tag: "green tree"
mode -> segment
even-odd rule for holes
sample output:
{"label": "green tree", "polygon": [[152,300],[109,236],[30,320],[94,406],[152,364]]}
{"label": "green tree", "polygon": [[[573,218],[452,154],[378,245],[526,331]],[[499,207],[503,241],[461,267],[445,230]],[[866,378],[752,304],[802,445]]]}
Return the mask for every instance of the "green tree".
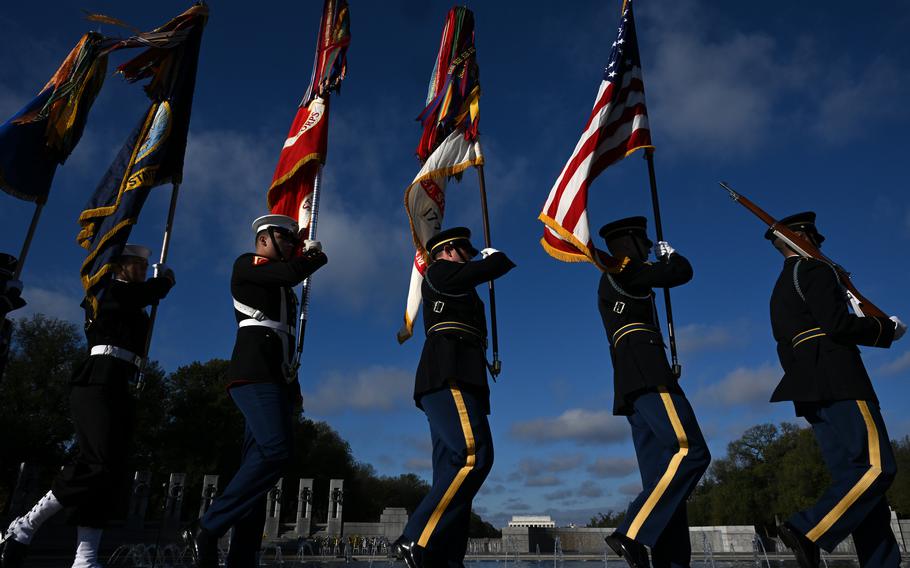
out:
{"label": "green tree", "polygon": [[910,437],[905,436],[901,439],[892,441],[898,472],[896,477],[891,487],[888,492],[888,499],[891,506],[900,516],[905,518],[910,516]]}
{"label": "green tree", "polygon": [[610,510],[605,513],[599,513],[590,520],[586,526],[590,528],[616,528],[624,519],[626,514],[625,510],[617,512]]}
{"label": "green tree", "polygon": [[49,477],[60,464],[71,445],[74,433],[69,420],[68,401],[68,384],[74,368],[84,356],[85,344],[79,329],[71,323],[35,314],[32,318],[15,320],[9,360],[0,388],[0,469],[0,505],[7,502],[15,485],[19,464],[25,462],[46,466]]}

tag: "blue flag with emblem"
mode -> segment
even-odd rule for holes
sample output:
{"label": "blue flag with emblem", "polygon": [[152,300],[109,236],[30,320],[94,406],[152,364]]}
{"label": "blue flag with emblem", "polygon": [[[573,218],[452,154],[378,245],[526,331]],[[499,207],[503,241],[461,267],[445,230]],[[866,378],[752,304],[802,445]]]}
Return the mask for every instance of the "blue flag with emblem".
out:
{"label": "blue flag with emblem", "polygon": [[159,28],[124,40],[116,47],[151,46],[147,50],[118,68],[129,82],[152,78],[145,89],[153,103],[130,136],[99,184],[79,219],[81,227],[77,240],[89,253],[82,266],[81,279],[86,295],[86,305],[95,313],[113,268],[112,263],[121,253],[151,189],[165,183],[179,183],[181,179],[202,32],[208,16],[208,8],[200,3]]}
{"label": "blue flag with emblem", "polygon": [[33,100],[29,102],[14,116],[0,126],[0,189],[17,198],[42,203],[46,201],[57,166],[63,163],[78,143],[91,107],[104,81],[107,57],[105,49],[110,42],[97,33],[91,32],[84,35],[68,55],[54,75]]}

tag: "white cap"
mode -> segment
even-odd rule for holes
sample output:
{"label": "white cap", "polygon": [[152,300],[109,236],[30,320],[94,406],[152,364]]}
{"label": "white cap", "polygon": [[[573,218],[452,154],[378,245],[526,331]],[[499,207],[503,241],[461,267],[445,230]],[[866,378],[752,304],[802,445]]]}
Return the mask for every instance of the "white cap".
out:
{"label": "white cap", "polygon": [[262,231],[272,227],[290,232],[296,236],[298,232],[298,223],[292,218],[288,216],[277,214],[272,214],[259,217],[253,221],[252,226],[254,233],[258,235]]}
{"label": "white cap", "polygon": [[132,257],[138,257],[147,260],[151,257],[151,250],[145,246],[134,244],[126,244],[120,256],[123,257],[127,256]]}

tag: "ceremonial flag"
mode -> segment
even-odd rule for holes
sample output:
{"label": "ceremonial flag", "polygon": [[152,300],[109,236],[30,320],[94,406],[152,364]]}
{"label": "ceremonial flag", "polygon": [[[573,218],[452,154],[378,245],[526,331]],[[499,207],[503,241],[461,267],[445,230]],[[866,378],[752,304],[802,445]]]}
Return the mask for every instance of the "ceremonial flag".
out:
{"label": "ceremonial flag", "polygon": [[603,270],[615,271],[621,268],[622,262],[597,249],[591,239],[587,209],[587,193],[589,185],[603,170],[639,149],[652,148],[644,92],[639,51],[632,9],[632,0],[625,0],[619,27],[593,109],[575,149],[553,187],[539,218],[545,225],[541,243],[546,252],[557,259],[569,262],[590,261]]}
{"label": "ceremonial flag", "polygon": [[480,89],[474,42],[474,15],[465,7],[454,7],[448,13],[435,66],[431,75],[425,109],[417,119],[422,122],[423,132],[416,152],[423,166],[405,192],[405,204],[416,249],[403,325],[396,336],[401,344],[411,337],[422,299],[421,286],[427,263],[426,241],[441,230],[445,206],[445,189],[449,178],[458,177],[466,168],[483,164],[483,157],[478,138],[479,105]]}
{"label": "ceremonial flag", "polygon": [[325,163],[327,150],[329,93],[339,90],[346,71],[346,52],[350,43],[349,14],[346,0],[325,0],[310,84],[293,121],[280,155],[267,196],[268,207],[272,213],[286,215],[296,219],[301,228],[309,228],[312,215],[312,198],[315,179],[320,165]]}
{"label": "ceremonial flag", "polygon": [[42,203],[46,201],[57,165],[63,164],[80,140],[90,109],[105,79],[107,58],[103,50],[109,42],[99,34],[90,31],[81,38],[46,85],[33,100],[0,127],[0,188],[16,198]]}
{"label": "ceremonial flag", "polygon": [[151,79],[145,90],[152,103],[139,125],[131,134],[98,186],[78,220],[82,228],[76,240],[90,252],[82,265],[81,277],[88,305],[95,311],[104,290],[112,261],[120,255],[150,190],[154,187],[168,182],[179,183],[181,179],[202,32],[208,16],[208,8],[203,5],[196,5],[157,29],[124,40],[112,48],[147,46],[147,50],[118,68],[128,81],[133,82],[146,78]]}

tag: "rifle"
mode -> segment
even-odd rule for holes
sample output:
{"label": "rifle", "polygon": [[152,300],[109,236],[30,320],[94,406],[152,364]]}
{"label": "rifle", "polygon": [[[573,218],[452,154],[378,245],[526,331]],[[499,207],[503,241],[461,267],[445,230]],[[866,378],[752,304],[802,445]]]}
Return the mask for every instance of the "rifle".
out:
{"label": "rifle", "polygon": [[750,200],[736,191],[725,182],[721,181],[719,185],[727,191],[732,199],[740,204],[750,211],[765,223],[776,237],[781,239],[795,252],[805,258],[812,258],[828,264],[835,272],[841,284],[846,290],[847,296],[856,314],[860,316],[888,317],[884,312],[860,293],[850,279],[850,273],[841,266],[822,253],[811,241],[801,236],[776,220]]}

